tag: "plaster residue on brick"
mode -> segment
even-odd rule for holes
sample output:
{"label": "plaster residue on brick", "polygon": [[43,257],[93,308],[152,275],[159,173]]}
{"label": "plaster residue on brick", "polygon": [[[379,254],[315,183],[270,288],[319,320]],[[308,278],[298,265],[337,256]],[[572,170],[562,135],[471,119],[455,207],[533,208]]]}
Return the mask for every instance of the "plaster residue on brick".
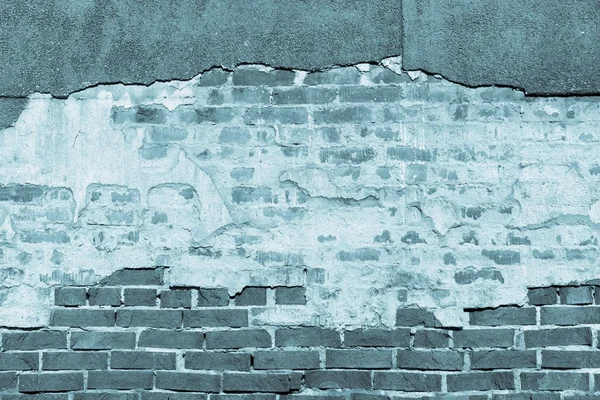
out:
{"label": "plaster residue on brick", "polygon": [[[240,66],[231,71],[214,68],[188,81],[159,82],[149,86],[111,85],[92,87],[59,100],[43,95],[33,96],[15,126],[0,132],[0,250],[0,318],[2,326],[42,326],[47,323],[50,288],[57,285],[91,285],[121,268],[169,266],[168,285],[229,288],[231,296],[248,286],[306,286],[307,305],[294,316],[294,323],[329,326],[393,326],[398,306],[417,306],[432,310],[445,327],[465,324],[465,309],[524,303],[528,287],[577,282],[597,278],[598,188],[599,165],[589,155],[597,146],[598,102],[592,98],[525,98],[522,92],[506,88],[467,88],[425,74],[402,73],[398,58],[376,64],[362,64],[315,72],[274,69],[263,66]],[[275,309],[254,315],[256,324],[291,324],[287,311]]]}

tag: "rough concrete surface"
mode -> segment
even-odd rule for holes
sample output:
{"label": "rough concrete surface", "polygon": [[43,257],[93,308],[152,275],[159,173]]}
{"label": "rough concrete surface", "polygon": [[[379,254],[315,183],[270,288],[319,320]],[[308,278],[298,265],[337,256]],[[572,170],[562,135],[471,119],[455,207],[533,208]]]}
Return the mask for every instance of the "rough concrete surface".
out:
{"label": "rough concrete surface", "polygon": [[442,75],[449,80],[471,86],[502,85],[520,88],[530,95],[550,95],[591,94],[600,92],[600,10],[597,0],[575,0],[571,1],[551,0],[542,2],[534,0],[515,1],[491,0],[402,0],[403,36],[403,55],[404,67],[409,70],[421,70]]}

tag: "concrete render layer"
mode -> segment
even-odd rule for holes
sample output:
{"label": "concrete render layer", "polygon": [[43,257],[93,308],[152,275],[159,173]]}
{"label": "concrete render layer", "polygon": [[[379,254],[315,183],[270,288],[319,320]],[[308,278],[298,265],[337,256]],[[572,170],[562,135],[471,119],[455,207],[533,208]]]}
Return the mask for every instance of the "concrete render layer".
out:
{"label": "concrete render layer", "polygon": [[403,0],[402,12],[403,24],[403,57],[404,67],[409,70],[421,70],[442,75],[449,80],[470,86],[502,85],[521,88],[529,95],[553,95],[596,94],[600,91],[600,4],[594,0],[548,0],[543,2],[535,0]]}

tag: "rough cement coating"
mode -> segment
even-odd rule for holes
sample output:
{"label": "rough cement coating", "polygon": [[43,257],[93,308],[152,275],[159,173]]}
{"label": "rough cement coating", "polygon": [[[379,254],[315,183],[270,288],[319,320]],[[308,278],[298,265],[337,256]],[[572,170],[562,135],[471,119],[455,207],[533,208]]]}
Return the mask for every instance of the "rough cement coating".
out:
{"label": "rough cement coating", "polygon": [[552,95],[591,94],[600,92],[600,16],[597,0],[576,0],[572,1],[552,0],[542,2],[535,0],[514,1],[492,0],[404,0],[402,4],[403,32],[403,57],[404,67],[409,70],[420,70],[439,74],[452,81],[471,86],[502,85],[521,88],[531,95]]}
{"label": "rough cement coating", "polygon": [[36,0],[24,1],[2,1],[0,15],[0,96],[26,96],[37,91],[63,97],[74,91],[100,83],[114,82],[148,84],[158,80],[186,80],[213,66],[233,67],[242,63],[258,63],[279,67],[313,70],[332,66],[379,60],[383,58],[400,54],[400,3],[395,0],[352,1],[344,0],[262,0],[250,1],[224,0],[147,1],[95,0]]}

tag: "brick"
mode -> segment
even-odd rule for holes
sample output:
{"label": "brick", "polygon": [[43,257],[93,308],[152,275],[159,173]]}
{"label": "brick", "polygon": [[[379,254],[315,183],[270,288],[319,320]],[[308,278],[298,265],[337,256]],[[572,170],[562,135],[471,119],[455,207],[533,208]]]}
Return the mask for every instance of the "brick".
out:
{"label": "brick", "polygon": [[536,325],[536,312],[535,307],[513,307],[507,306],[493,309],[469,310],[469,323],[472,325],[496,326],[511,325]]}
{"label": "brick", "polygon": [[542,356],[542,368],[555,369],[569,369],[596,368],[600,363],[600,352],[592,351],[574,351],[552,350],[544,350],[541,352]]}
{"label": "brick", "polygon": [[44,352],[43,357],[42,370],[73,370],[106,369],[108,368],[108,353],[86,352]]}
{"label": "brick", "polygon": [[28,350],[51,349],[66,349],[67,345],[67,334],[63,331],[38,331],[34,332],[7,332],[2,334],[2,347],[4,351],[15,350]]}
{"label": "brick", "polygon": [[281,305],[305,305],[307,301],[306,298],[306,287],[275,287],[275,300],[276,304]]}
{"label": "brick", "polygon": [[403,99],[403,91],[402,87],[396,86],[371,87],[359,86],[345,86],[340,88],[340,102],[359,103],[382,102],[395,102]]}
{"label": "brick", "polygon": [[156,348],[189,349],[201,349],[204,335],[202,332],[186,331],[162,330],[151,329],[142,331],[140,334],[138,345],[140,347]]}
{"label": "brick", "polygon": [[57,392],[83,390],[84,386],[84,376],[82,372],[64,372],[62,373],[21,373],[19,380],[19,391],[24,393],[47,392]]}
{"label": "brick", "polygon": [[230,327],[235,328],[248,326],[248,313],[246,309],[208,309],[204,310],[187,310],[183,312],[183,323],[184,327],[198,328],[201,327]]}
{"label": "brick", "polygon": [[37,370],[39,366],[39,357],[38,353],[32,352],[18,352],[16,353],[0,353],[0,371],[17,370]]}
{"label": "brick", "polygon": [[353,369],[388,369],[392,367],[392,354],[391,350],[378,350],[374,349],[362,350],[358,349],[354,350],[326,349],[326,368]]}
{"label": "brick", "polygon": [[396,313],[396,326],[414,326],[437,327],[441,325],[437,319],[432,311],[424,308],[416,307],[398,307]]}
{"label": "brick", "polygon": [[288,70],[279,70],[279,69],[268,71],[264,71],[259,69],[247,68],[238,68],[233,71],[232,80],[234,86],[291,86],[294,84],[295,72]]}
{"label": "brick", "polygon": [[388,330],[371,328],[369,329],[358,329],[344,332],[344,346],[349,347],[408,347],[410,343],[410,329],[398,329]]}
{"label": "brick", "polygon": [[182,323],[182,315],[181,311],[175,310],[132,310],[118,310],[116,325],[123,327],[138,327],[161,328],[169,328],[173,329],[180,328]]}
{"label": "brick", "polygon": [[263,348],[267,347],[271,347],[271,336],[267,331],[260,329],[250,329],[246,330],[235,330],[218,332],[212,331],[206,333],[206,348],[211,349],[233,349],[249,347],[259,347]]}
{"label": "brick", "polygon": [[17,203],[30,203],[35,200],[38,199],[44,195],[45,190],[43,186],[24,184],[26,185],[18,184],[10,184],[5,186],[0,184],[0,201],[11,201]]}
{"label": "brick", "polygon": [[588,306],[584,307],[576,306],[548,306],[544,307],[541,307],[541,325],[555,325],[564,326],[586,324],[600,324],[600,306]]}
{"label": "brick", "polygon": [[471,364],[471,369],[482,370],[502,369],[523,368],[536,368],[536,352],[527,350],[526,351],[514,350],[489,350],[485,351],[475,351],[470,354]]}
{"label": "brick", "polygon": [[151,369],[170,370],[176,368],[176,352],[159,352],[137,351],[113,351],[111,354],[111,369]]}
{"label": "brick", "polygon": [[149,135],[150,140],[154,143],[161,144],[168,144],[173,142],[177,142],[185,140],[188,136],[187,130],[170,126],[166,127],[153,126],[150,130]]}
{"label": "brick", "polygon": [[229,303],[229,296],[227,288],[200,288],[199,291],[198,302],[198,306],[202,307],[219,306],[227,306]]}
{"label": "brick", "polygon": [[387,150],[387,155],[389,159],[393,160],[408,161],[406,162],[415,161],[435,161],[437,155],[435,151],[425,150],[407,146],[398,146],[394,147],[389,147]]}
{"label": "brick", "polygon": [[[548,392],[544,393],[526,392],[528,393],[514,393],[496,394],[492,394],[492,400],[559,400],[561,396],[557,393]],[[593,400],[586,396],[582,396],[581,400]],[[568,397],[565,396],[565,399],[576,400],[576,399],[570,396]]]}
{"label": "brick", "polygon": [[[16,373],[17,372],[0,372],[0,390],[9,390],[14,389],[17,387],[18,377]],[[22,377],[25,374],[21,374]],[[4,394],[2,397],[6,397]]]}
{"label": "brick", "polygon": [[363,148],[353,147],[332,147],[320,150],[319,155],[319,159],[321,163],[338,164],[359,164],[373,160],[375,158],[376,154],[374,149],[370,147]]}
{"label": "brick", "polygon": [[291,388],[290,382],[291,378],[289,373],[255,373],[233,372],[225,372],[223,375],[223,392],[257,392],[282,393],[289,392]]}
{"label": "brick", "polygon": [[278,347],[316,347],[320,346],[329,347],[341,347],[341,340],[340,333],[332,329],[316,327],[301,327],[299,328],[281,328],[276,330],[275,335],[275,345]]}
{"label": "brick", "polygon": [[420,329],[415,332],[413,346],[419,348],[444,348],[449,346],[450,335],[448,331],[440,330]]}
{"label": "brick", "polygon": [[324,124],[354,124],[366,122],[373,122],[373,118],[370,109],[364,106],[350,106],[346,107],[329,107],[317,109],[313,113],[313,119],[314,123],[319,125]]}
{"label": "brick", "polygon": [[124,306],[149,306],[151,307],[156,306],[157,294],[156,289],[140,288],[124,288]]}
{"label": "brick", "polygon": [[208,394],[195,393],[191,393],[179,392],[180,393],[172,392],[141,392],[141,400],[208,400]]}
{"label": "brick", "polygon": [[513,372],[471,372],[469,373],[465,373],[449,374],[447,377],[447,387],[449,392],[470,391],[503,390],[515,390]]}
{"label": "brick", "polygon": [[528,291],[528,299],[530,305],[551,305],[557,303],[558,295],[557,289],[553,287],[548,287],[544,288],[530,288]]}
{"label": "brick", "polygon": [[214,393],[220,391],[221,374],[199,373],[176,372],[158,371],[156,373],[156,388],[161,389],[181,391],[187,391],[210,392]]}
{"label": "brick", "polygon": [[156,267],[158,268],[134,269],[122,269],[115,272],[109,276],[101,280],[99,284],[106,286],[139,286],[162,285],[164,282],[164,267]]}
{"label": "brick", "polygon": [[87,350],[120,349],[133,349],[135,346],[135,332],[72,332],[70,340],[71,348],[75,350]]}
{"label": "brick", "polygon": [[77,309],[57,309],[52,312],[50,320],[50,325],[53,326],[88,327],[105,327],[114,326],[115,322],[115,311],[109,310]]}
{"label": "brick", "polygon": [[273,203],[273,195],[271,189],[267,187],[250,187],[240,186],[232,188],[231,192],[232,202],[237,203],[235,204],[254,202]]}
{"label": "brick", "polygon": [[367,393],[359,393],[353,392],[355,393],[350,393],[350,400],[388,400],[392,399],[392,397],[387,395],[383,395]]}
{"label": "brick", "polygon": [[349,389],[371,389],[371,373],[368,371],[353,371],[317,370],[305,372],[305,386],[309,388],[330,389],[346,388]]}
{"label": "brick", "polygon": [[588,391],[589,387],[589,375],[586,373],[580,373],[558,372],[550,371],[552,372],[521,372],[520,377],[522,390],[556,391],[569,390],[575,390]]}
{"label": "brick", "polygon": [[330,88],[297,87],[298,88],[280,88],[272,90],[272,103],[278,105],[301,104],[325,104],[333,102],[337,96],[337,90]]}
{"label": "brick", "polygon": [[249,394],[240,393],[238,394],[211,394],[211,400],[276,400],[277,396],[276,394],[255,393]]}
{"label": "brick", "polygon": [[235,103],[258,104],[270,104],[270,96],[269,92],[266,88],[254,87],[237,87],[232,89],[231,94],[232,98]]}
{"label": "brick", "polygon": [[[3,400],[69,400],[69,393],[37,393],[35,394],[6,394],[2,396]],[[0,389],[2,389],[1,384],[0,385]]]}
{"label": "brick", "polygon": [[[180,119],[182,123],[186,122],[191,121],[198,124],[208,123],[209,124],[216,124],[227,123],[232,122],[237,115],[238,110],[234,108],[228,107],[202,107],[194,110],[195,115],[188,115],[185,121]],[[183,109],[182,112],[186,112]]]}
{"label": "brick", "polygon": [[175,290],[161,291],[160,296],[160,300],[161,308],[191,308],[192,298],[191,296],[192,294],[191,290],[179,289]]}
{"label": "brick", "polygon": [[361,73],[355,66],[350,66],[348,67],[336,68],[325,71],[321,71],[311,72],[306,75],[303,83],[306,85],[355,85],[360,84],[361,78]]}
{"label": "brick", "polygon": [[308,123],[308,111],[302,107],[252,107],[247,109],[244,115],[244,122],[248,125],[254,125],[265,124],[269,125],[276,124],[286,124],[295,125]]}
{"label": "brick", "polygon": [[315,351],[259,351],[254,353],[253,358],[253,365],[255,370],[282,369],[287,369],[291,370],[298,369],[318,369],[320,364],[319,357],[319,352]]}
{"label": "brick", "polygon": [[154,376],[152,371],[89,371],[88,376],[87,389],[115,389],[119,390],[130,389],[152,389]]}
{"label": "brick", "polygon": [[228,80],[230,73],[220,68],[215,68],[207,71],[201,74],[199,78],[197,79],[196,84],[200,87],[221,86],[225,84]]}
{"label": "brick", "polygon": [[484,257],[488,258],[498,265],[515,265],[520,263],[520,253],[515,251],[509,250],[490,250],[484,249],[481,253]]}
{"label": "brick", "polygon": [[54,293],[55,294],[54,303],[55,305],[64,306],[83,306],[86,304],[86,300],[87,296],[86,289],[82,287],[63,287],[61,288],[55,288]]}
{"label": "brick", "polygon": [[559,288],[559,295],[561,300],[561,304],[576,305],[582,305],[593,304],[593,288],[589,286],[580,286],[578,287],[563,287]]}
{"label": "brick", "polygon": [[333,394],[329,394],[317,395],[300,395],[296,394],[288,395],[280,395],[280,400],[346,400],[345,396]]}
{"label": "brick", "polygon": [[251,358],[250,354],[246,353],[218,352],[185,352],[185,369],[208,370],[214,370],[221,371],[225,370],[246,371],[250,371],[251,362]]}
{"label": "brick", "polygon": [[441,391],[441,385],[442,379],[441,375],[436,374],[432,374],[412,372],[393,372],[375,371],[373,379],[373,389],[395,390],[409,392],[437,392]]}
{"label": "brick", "polygon": [[229,145],[233,145],[237,144],[244,145],[250,141],[251,137],[250,131],[245,127],[225,127],[221,129],[221,132],[218,138],[219,143]]}
{"label": "brick", "polygon": [[500,348],[505,348],[513,346],[514,342],[514,329],[464,329],[453,333],[454,347],[463,348],[491,347]]}
{"label": "brick", "polygon": [[440,370],[455,371],[462,370],[463,364],[463,353],[455,351],[425,350],[398,350],[396,362],[397,364],[397,368],[404,369],[429,370]]}
{"label": "brick", "polygon": [[245,287],[241,292],[234,297],[235,305],[238,306],[262,306],[266,305],[266,287]]}
{"label": "brick", "polygon": [[138,400],[139,398],[138,393],[124,392],[81,392],[73,394],[73,399],[76,400]]}
{"label": "brick", "polygon": [[524,331],[524,336],[525,346],[528,348],[542,347],[561,346],[592,345],[592,333],[591,328],[559,328],[555,329],[528,330]]}
{"label": "brick", "polygon": [[70,238],[68,234],[64,231],[55,231],[47,229],[43,231],[22,231],[20,234],[20,240],[24,243],[46,243],[63,244],[70,243]]}
{"label": "brick", "polygon": [[89,306],[121,306],[121,288],[99,287],[93,287],[88,289],[89,301]]}

